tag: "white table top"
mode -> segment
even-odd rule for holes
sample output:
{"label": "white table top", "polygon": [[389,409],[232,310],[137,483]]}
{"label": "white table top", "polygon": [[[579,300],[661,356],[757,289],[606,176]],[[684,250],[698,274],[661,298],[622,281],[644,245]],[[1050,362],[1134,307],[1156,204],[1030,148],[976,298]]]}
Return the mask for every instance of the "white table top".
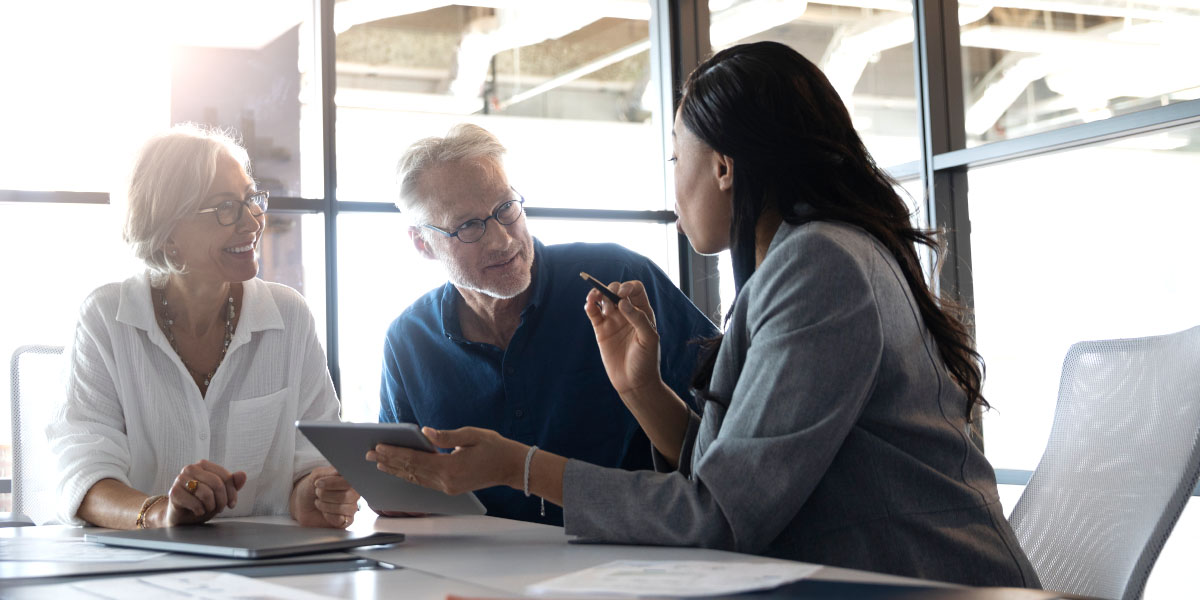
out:
{"label": "white table top", "polygon": [[[362,511],[352,530],[399,532],[406,533],[406,542],[395,546],[357,550],[352,553],[396,568],[268,577],[263,580],[334,597],[362,599],[387,598],[444,599],[449,594],[477,597],[520,597],[527,585],[552,577],[617,560],[707,560],[770,561],[774,559],[720,551],[691,548],[572,544],[561,528],[483,516],[468,516],[409,518],[376,518],[371,512]],[[177,555],[170,555],[137,563],[81,563],[13,561],[0,564],[0,577],[7,583],[34,583],[29,578],[93,575],[135,571],[208,568],[227,568],[230,564],[247,565],[244,561]],[[879,574],[825,567],[817,571],[812,579],[929,586],[940,584]],[[65,527],[27,527],[0,529],[0,544],[6,538],[26,536],[60,538],[81,536],[84,529]],[[288,517],[262,517],[247,520],[265,522],[292,523]],[[31,597],[38,589],[24,586],[16,597]],[[347,560],[347,554],[337,553],[321,557],[330,560]],[[292,561],[313,561],[312,557],[294,557]]]}

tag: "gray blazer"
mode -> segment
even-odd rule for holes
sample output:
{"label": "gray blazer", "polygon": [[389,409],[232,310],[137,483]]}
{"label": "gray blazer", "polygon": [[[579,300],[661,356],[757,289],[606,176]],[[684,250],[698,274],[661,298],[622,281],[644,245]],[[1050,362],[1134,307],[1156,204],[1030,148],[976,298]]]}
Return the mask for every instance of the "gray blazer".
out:
{"label": "gray blazer", "polygon": [[587,541],[709,547],[837,566],[976,585],[1039,587],[1038,579],[1001,511],[992,467],[966,435],[966,395],[949,377],[897,263],[882,244],[859,228],[831,222],[813,222],[797,226],[782,224],[762,264],[742,288],[725,333],[701,417],[692,414],[678,470],[633,472],[603,468],[574,460],[567,462],[563,490],[566,532]]}

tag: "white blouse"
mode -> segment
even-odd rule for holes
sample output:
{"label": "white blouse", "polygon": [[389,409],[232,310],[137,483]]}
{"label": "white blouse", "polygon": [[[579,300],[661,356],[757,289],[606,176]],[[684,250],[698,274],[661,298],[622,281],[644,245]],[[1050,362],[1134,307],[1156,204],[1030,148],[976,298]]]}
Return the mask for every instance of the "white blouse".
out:
{"label": "white blouse", "polygon": [[245,471],[248,477],[235,509],[222,511],[221,516],[286,514],[293,483],[327,461],[294,427],[295,420],[338,420],[339,406],[311,315],[302,296],[288,286],[252,279],[244,283],[241,316],[226,355],[215,374],[204,397],[155,321],[148,277],[144,274],[98,288],[84,301],[72,346],[66,397],[46,431],[49,445],[57,460],[56,511],[60,522],[80,525],[85,523],[75,515],[86,492],[97,482],[109,477],[147,494],[165,494],[183,467],[205,458],[233,471]]}

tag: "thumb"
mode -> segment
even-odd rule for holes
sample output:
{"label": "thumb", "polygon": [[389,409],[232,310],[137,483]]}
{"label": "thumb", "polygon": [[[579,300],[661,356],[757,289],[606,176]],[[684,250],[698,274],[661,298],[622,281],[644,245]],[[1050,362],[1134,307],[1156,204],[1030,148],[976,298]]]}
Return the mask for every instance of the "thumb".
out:
{"label": "thumb", "polygon": [[438,448],[455,448],[461,446],[468,446],[472,445],[477,441],[478,437],[477,431],[472,428],[461,428],[453,430],[439,430],[429,427],[423,427],[422,431]]}
{"label": "thumb", "polygon": [[234,473],[233,472],[232,477],[235,488],[239,490],[243,488],[247,480],[247,474],[243,471],[238,471]]}

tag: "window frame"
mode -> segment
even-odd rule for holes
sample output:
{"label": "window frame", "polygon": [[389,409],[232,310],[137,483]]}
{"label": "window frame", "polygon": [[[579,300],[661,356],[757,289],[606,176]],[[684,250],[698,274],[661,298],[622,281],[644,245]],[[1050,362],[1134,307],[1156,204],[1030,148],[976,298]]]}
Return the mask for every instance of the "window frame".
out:
{"label": "window frame", "polygon": [[[914,83],[917,97],[921,152],[921,160],[884,167],[897,181],[923,181],[926,225],[948,231],[945,267],[933,286],[973,310],[973,286],[970,242],[969,197],[966,177],[970,168],[1007,162],[1193,124],[1200,123],[1200,100],[1191,100],[1048,131],[967,148],[964,121],[964,92],[957,0],[914,0]],[[317,0],[316,19],[319,27],[322,139],[323,198],[272,197],[270,212],[323,214],[325,238],[326,350],[331,377],[340,395],[338,328],[337,216],[344,212],[397,212],[393,204],[381,202],[337,201],[335,76],[335,61],[334,0]],[[706,0],[650,0],[651,84],[672,94],[660,93],[664,190],[673,195],[673,179],[665,159],[669,154],[671,120],[684,78],[709,52],[709,12]],[[710,318],[720,321],[716,258],[696,254],[681,234],[677,250],[681,288]],[[529,216],[580,219],[613,219],[669,224],[677,218],[672,210],[604,210],[528,207]],[[0,190],[0,203],[108,204],[107,193]],[[1025,484],[1030,472],[996,467],[1001,484]],[[976,418],[972,436],[982,448],[983,432]],[[0,493],[11,491],[11,480],[0,478]]]}

